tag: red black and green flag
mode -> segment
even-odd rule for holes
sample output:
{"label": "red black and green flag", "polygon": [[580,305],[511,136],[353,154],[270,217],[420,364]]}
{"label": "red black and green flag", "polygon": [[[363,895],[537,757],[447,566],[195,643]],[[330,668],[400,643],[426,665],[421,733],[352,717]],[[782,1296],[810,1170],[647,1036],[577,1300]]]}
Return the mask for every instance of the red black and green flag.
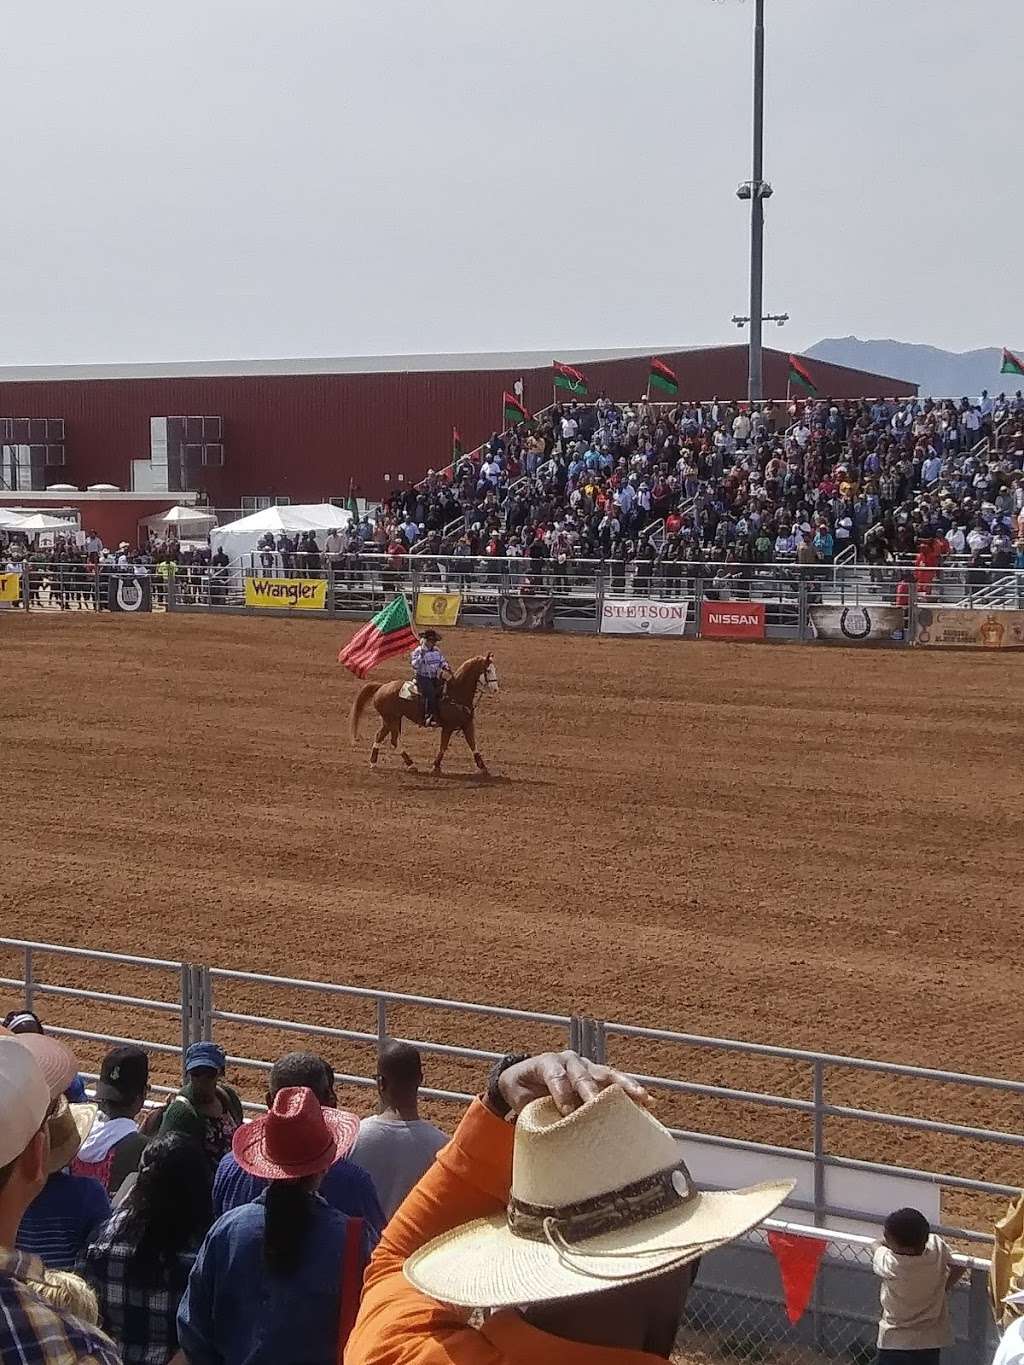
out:
{"label": "red black and green flag", "polygon": [[651,358],[648,382],[648,390],[654,388],[671,395],[677,395],[679,391],[679,384],[677,376],[664,362],[657,358]]}
{"label": "red black and green flag", "polygon": [[403,595],[398,595],[385,607],[360,628],[338,654],[338,661],[361,679],[365,678],[370,670],[383,661],[415,647],[420,642],[413,626],[407,601]]}
{"label": "red black and green flag", "polygon": [[516,425],[529,419],[529,414],[525,406],[513,395],[505,391],[503,395],[503,417],[505,422],[511,425]]}
{"label": "red black and green flag", "polygon": [[588,385],[585,377],[580,371],[569,365],[555,361],[553,365],[553,382],[555,389],[563,389],[578,397],[586,397],[588,393]]}
{"label": "red black and green flag", "polygon": [[788,383],[798,385],[812,396],[817,396],[818,391],[806,367],[796,356],[790,355],[788,361]]}
{"label": "red black and green flag", "polygon": [[1024,361],[1006,348],[1003,348],[1002,355],[1001,374],[1009,374],[1019,376],[1024,376]]}
{"label": "red black and green flag", "polygon": [[460,459],[464,454],[464,450],[461,435],[459,429],[453,425],[452,432],[452,462],[454,463]]}

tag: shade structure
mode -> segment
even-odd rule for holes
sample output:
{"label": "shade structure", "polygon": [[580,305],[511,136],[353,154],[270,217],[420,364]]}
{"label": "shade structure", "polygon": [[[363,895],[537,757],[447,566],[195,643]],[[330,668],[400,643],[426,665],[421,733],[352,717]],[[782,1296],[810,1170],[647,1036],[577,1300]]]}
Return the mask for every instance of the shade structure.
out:
{"label": "shade structure", "polygon": [[255,552],[258,542],[266,533],[296,535],[310,530],[315,533],[322,547],[324,537],[329,531],[346,528],[352,520],[352,512],[328,504],[272,506],[228,524],[211,528],[210,543],[214,553],[221,547],[232,561],[243,558]]}
{"label": "shade structure", "polygon": [[10,531],[22,529],[27,518],[23,515],[6,508],[0,508],[0,530],[5,530]]}
{"label": "shade structure", "polygon": [[28,515],[18,515],[18,520],[12,529],[34,534],[41,532],[65,532],[75,534],[79,528],[75,522],[51,516],[41,513],[35,513]]}
{"label": "shade structure", "polygon": [[176,505],[164,512],[145,518],[142,524],[154,527],[178,527],[185,526],[210,528],[216,524],[217,519],[214,514],[197,507]]}

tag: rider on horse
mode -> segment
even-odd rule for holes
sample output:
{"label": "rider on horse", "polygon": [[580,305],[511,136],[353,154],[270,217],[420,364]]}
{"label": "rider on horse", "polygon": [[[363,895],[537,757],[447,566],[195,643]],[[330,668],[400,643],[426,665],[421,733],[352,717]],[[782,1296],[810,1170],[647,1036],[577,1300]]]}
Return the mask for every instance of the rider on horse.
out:
{"label": "rider on horse", "polygon": [[439,648],[440,637],[436,631],[429,629],[424,631],[419,644],[412,653],[411,660],[418,690],[424,701],[424,725],[435,728],[439,723],[437,712],[443,689],[444,680],[452,674],[445,657]]}

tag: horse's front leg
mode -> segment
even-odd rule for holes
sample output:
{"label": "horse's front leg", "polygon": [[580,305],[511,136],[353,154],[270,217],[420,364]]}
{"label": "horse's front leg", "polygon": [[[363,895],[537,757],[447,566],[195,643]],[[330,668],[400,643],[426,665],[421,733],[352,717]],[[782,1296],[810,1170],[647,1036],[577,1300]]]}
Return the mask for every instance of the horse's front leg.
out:
{"label": "horse's front leg", "polygon": [[477,769],[487,776],[489,772],[481,754],[476,746],[475,733],[475,725],[471,720],[466,726],[463,732],[467,743],[471,750]]}
{"label": "horse's front leg", "polygon": [[439,751],[433,765],[433,769],[435,773],[440,773],[444,756],[450,741],[452,730],[443,727],[440,739]]}
{"label": "horse's front leg", "polygon": [[371,749],[370,760],[371,768],[375,768],[377,764],[381,745],[387,736],[390,728],[388,721],[383,721],[378,731]]}

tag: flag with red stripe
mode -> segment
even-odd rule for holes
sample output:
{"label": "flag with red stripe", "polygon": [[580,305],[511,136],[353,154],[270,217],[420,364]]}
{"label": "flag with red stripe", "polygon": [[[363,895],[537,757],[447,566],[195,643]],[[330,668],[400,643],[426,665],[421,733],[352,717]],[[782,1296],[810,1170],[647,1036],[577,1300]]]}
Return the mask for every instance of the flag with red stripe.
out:
{"label": "flag with red stripe", "polygon": [[576,396],[585,398],[588,394],[588,385],[585,376],[574,367],[567,364],[555,361],[553,365],[554,375],[553,379],[554,387],[566,390]]}
{"label": "flag with red stripe", "polygon": [[362,680],[377,665],[385,660],[412,649],[420,642],[414,629],[407,601],[401,593],[358,630],[338,654],[338,661]]}

